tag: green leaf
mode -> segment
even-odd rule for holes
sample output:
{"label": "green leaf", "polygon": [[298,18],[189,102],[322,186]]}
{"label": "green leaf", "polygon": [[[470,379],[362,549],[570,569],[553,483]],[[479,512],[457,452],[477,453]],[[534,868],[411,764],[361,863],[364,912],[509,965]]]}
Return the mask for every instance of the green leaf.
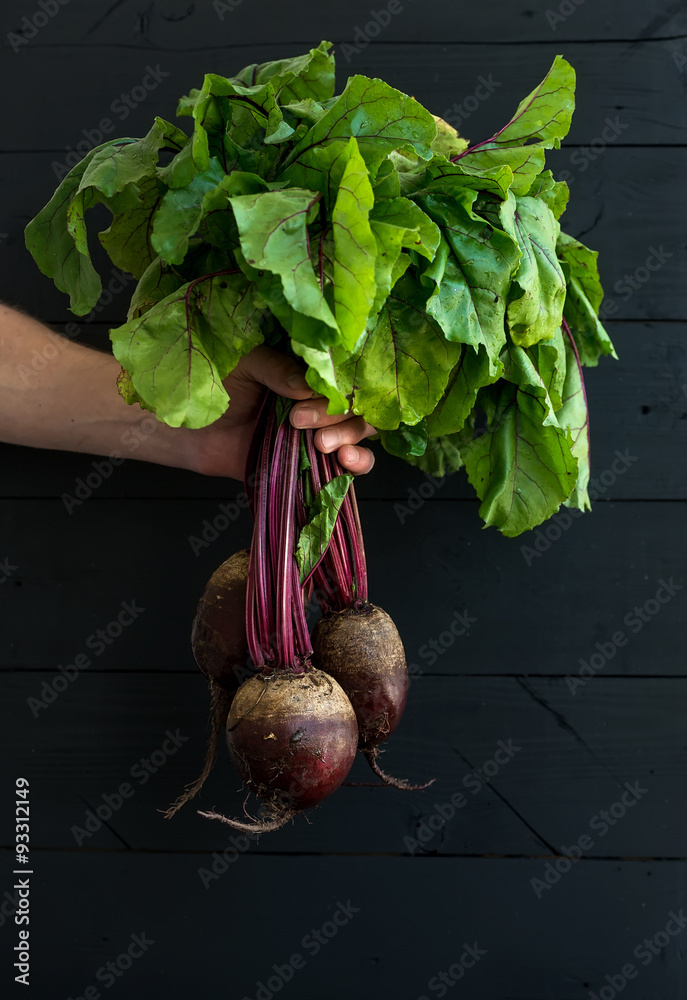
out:
{"label": "green leaf", "polygon": [[148,267],[139,280],[132,296],[127,315],[128,320],[142,315],[159,302],[171,295],[185,282],[168,264],[157,257]]}
{"label": "green leaf", "polygon": [[522,196],[527,193],[536,177],[543,170],[545,149],[560,148],[561,141],[568,133],[574,108],[575,72],[571,65],[561,56],[556,56],[551,68],[544,79],[519,105],[509,123],[487,142],[477,144],[463,154],[463,158],[478,166],[491,167],[507,164],[513,169],[513,192]]}
{"label": "green leaf", "polygon": [[589,249],[571,237],[561,232],[557,245],[558,256],[567,279],[567,292],[564,309],[564,315],[574,334],[582,365],[596,366],[601,355],[617,356],[610,338],[598,318],[598,313],[603,297],[603,290],[600,282],[597,263],[598,253]]}
{"label": "green leaf", "polygon": [[412,426],[401,423],[397,429],[391,430],[381,430],[379,435],[386,452],[408,461],[414,458],[418,458],[425,454],[428,443],[427,427],[426,420],[422,419],[419,423]]}
{"label": "green leaf", "polygon": [[307,366],[305,375],[308,385],[316,392],[326,397],[329,403],[327,411],[329,415],[346,413],[349,408],[349,402],[344,389],[340,386],[338,376],[338,366],[343,363],[348,354],[339,347],[327,347],[322,349],[310,346],[298,340],[291,339],[291,347],[295,354],[303,359]]}
{"label": "green leaf", "polygon": [[383,200],[376,203],[370,216],[379,230],[383,225],[399,230],[400,246],[412,250],[431,261],[435,255],[441,239],[441,233],[435,222],[416,204],[408,198],[398,197]]}
{"label": "green leaf", "polygon": [[337,367],[338,383],[351,401],[351,408],[375,427],[388,430],[397,428],[402,421],[410,426],[416,424],[434,409],[445,388],[449,374],[460,354],[460,346],[447,341],[438,325],[426,310],[424,296],[408,271],[395,286],[380,312],[375,326],[365,334],[353,355]]}
{"label": "green leaf", "polygon": [[462,349],[459,361],[450,373],[446,388],[436,407],[427,419],[427,430],[430,437],[435,437],[452,435],[463,429],[474,408],[478,392],[482,388],[495,382],[502,372],[503,366],[500,361],[492,373],[490,363],[485,347],[476,350],[466,344]]}
{"label": "green leaf", "polygon": [[461,452],[464,436],[459,433],[428,438],[426,451],[420,456],[407,456],[406,460],[412,465],[420,469],[432,477],[443,479],[446,475],[459,470],[464,464]]}
{"label": "green leaf", "polygon": [[560,219],[566,208],[569,198],[569,187],[565,181],[555,181],[551,170],[545,170],[534,179],[528,194],[533,197],[538,197],[546,203],[556,219]]}
{"label": "green leaf", "polygon": [[155,177],[160,149],[164,146],[174,149],[180,149],[188,143],[188,138],[180,129],[160,118],[156,118],[154,124],[147,135],[139,140],[128,140],[125,145],[100,147],[89,162],[79,185],[79,193],[91,187],[100,192],[106,200],[146,179]]}
{"label": "green leaf", "polygon": [[551,337],[561,325],[566,291],[566,280],[556,255],[556,243],[560,230],[559,224],[544,201],[531,197],[515,198],[511,195],[501,206],[500,216],[505,230],[516,240],[521,252],[520,265],[513,276],[506,316],[510,333],[515,343],[526,347]]}
{"label": "green leaf", "polygon": [[364,329],[375,298],[375,263],[377,244],[370,226],[369,215],[374,199],[367,169],[358,150],[356,140],[352,138],[346,148],[346,163],[331,216],[334,248],[333,271],[333,286],[334,310],[343,345],[350,350],[354,347]]}
{"label": "green leaf", "polygon": [[432,157],[431,144],[437,134],[433,116],[414,100],[380,80],[357,75],[350,78],[343,93],[300,141],[291,154],[286,174],[292,176],[293,182],[317,190],[317,176],[323,167],[316,156],[316,149],[321,154],[328,145],[348,140],[352,135],[357,138],[361,154],[373,177],[386,154],[395,149],[413,149],[420,156],[428,160]]}
{"label": "green leaf", "polygon": [[301,585],[305,583],[323,557],[329,545],[339,511],[354,477],[350,474],[343,474],[330,480],[315,496],[309,511],[308,523],[301,530],[296,549],[296,558],[299,568]]}
{"label": "green leaf", "polygon": [[549,395],[553,409],[557,412],[563,404],[563,391],[567,369],[567,350],[562,327],[555,332],[553,337],[545,341],[540,342],[527,349],[527,353],[538,373]]}
{"label": "green leaf", "polygon": [[470,344],[476,350],[482,345],[487,351],[491,375],[499,371],[499,354],[505,342],[504,318],[512,274],[519,264],[520,252],[514,239],[499,229],[476,217],[454,198],[432,193],[418,198],[419,204],[437,224],[442,233],[442,239],[433,262],[423,270],[422,281],[432,291],[426,309],[440,326],[449,341]]}
{"label": "green leaf", "polygon": [[121,196],[117,195],[110,199],[108,206],[113,213],[113,218],[109,227],[99,233],[99,239],[114,264],[139,279],[156,257],[150,241],[151,229],[151,219],[163,196],[158,181],[153,177],[138,181],[139,199],[138,204],[130,205],[127,199],[120,203]]}
{"label": "green leaf", "polygon": [[448,158],[464,152],[468,147],[468,142],[465,138],[461,137],[456,129],[444,120],[434,115],[437,128],[437,135],[435,139],[432,143],[432,150],[436,153],[444,156]]}
{"label": "green leaf", "polygon": [[164,196],[153,218],[151,242],[156,253],[170,264],[181,264],[188,251],[189,239],[196,231],[203,216],[203,201],[206,194],[218,186],[225,175],[218,159],[211,157],[207,170],[196,173],[186,187],[169,190]]}
{"label": "green leaf", "polygon": [[26,246],[43,274],[53,279],[57,288],[70,296],[70,309],[77,315],[85,315],[96,305],[102,289],[101,281],[91,262],[89,252],[79,251],[68,228],[68,209],[76,195],[83,176],[94,158],[103,148],[116,146],[132,140],[114,140],[89,152],[64,178],[50,200],[25,229]]}
{"label": "green leaf", "polygon": [[401,191],[399,176],[391,159],[387,157],[380,164],[375,176],[373,185],[376,206],[384,199],[400,197]]}
{"label": "green leaf", "polygon": [[587,491],[590,477],[590,456],[589,417],[582,369],[574,347],[570,340],[566,338],[565,348],[567,356],[567,362],[565,382],[562,393],[562,406],[555,415],[560,426],[570,432],[572,440],[571,451],[577,461],[578,473],[575,486],[570,496],[565,502],[566,506],[575,507],[585,511],[591,510],[591,505]]}
{"label": "green leaf", "polygon": [[577,462],[572,453],[569,433],[558,425],[547,391],[528,355],[522,348],[512,345],[506,353],[505,377],[497,385],[484,390],[477,401],[489,418],[486,431],[464,446],[463,452],[468,478],[482,501],[480,513],[487,526],[497,526],[507,537],[512,537],[541,523],[555,512],[574,490],[577,474]]}
{"label": "green leaf", "polygon": [[325,298],[311,263],[307,222],[320,197],[311,191],[296,188],[229,198],[238,226],[242,250],[248,265],[256,269],[270,272],[280,277],[285,299],[291,308],[320,323],[320,339],[323,344],[336,342],[340,339],[337,323]]}
{"label": "green leaf", "polygon": [[311,99],[318,101],[327,100],[334,95],[335,77],[334,55],[329,53],[333,45],[329,42],[323,40],[318,47],[310,50],[306,55],[247,66],[232,79],[245,84],[260,85],[269,81],[273,85],[275,96],[281,105]]}
{"label": "green leaf", "polygon": [[132,388],[147,408],[155,412],[158,418],[171,426],[202,427],[215,421],[225,412],[230,401],[222,382],[240,359],[262,341],[252,287],[242,274],[227,275],[219,274],[188,282],[150,307],[145,313],[130,320],[110,333],[115,356],[126,371]]}

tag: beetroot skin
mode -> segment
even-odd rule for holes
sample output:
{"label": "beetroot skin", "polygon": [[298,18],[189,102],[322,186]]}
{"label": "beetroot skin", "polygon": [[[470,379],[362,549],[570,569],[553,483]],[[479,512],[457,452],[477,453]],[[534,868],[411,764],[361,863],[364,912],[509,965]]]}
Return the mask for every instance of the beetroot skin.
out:
{"label": "beetroot skin", "polygon": [[258,675],[244,683],[234,699],[227,722],[227,740],[234,763],[246,784],[265,802],[279,800],[281,806],[297,811],[317,804],[336,790],[348,775],[356,753],[358,730],[355,714],[348,699],[338,683],[322,671],[313,668],[302,674],[280,671]]}
{"label": "beetroot skin", "polygon": [[205,588],[198,605],[192,628],[191,640],[194,656],[199,667],[206,677],[233,695],[247,675],[248,651],[245,622],[246,616],[246,596],[249,559],[249,550],[241,550],[230,557],[213,573]]}
{"label": "beetroot skin", "polygon": [[341,612],[327,612],[315,625],[312,636],[315,659],[319,666],[336,679],[347,694],[357,716],[361,749],[370,749],[386,739],[398,725],[406,705],[409,684],[404,648],[398,632],[390,616],[380,608],[369,603],[358,609],[353,605]]}

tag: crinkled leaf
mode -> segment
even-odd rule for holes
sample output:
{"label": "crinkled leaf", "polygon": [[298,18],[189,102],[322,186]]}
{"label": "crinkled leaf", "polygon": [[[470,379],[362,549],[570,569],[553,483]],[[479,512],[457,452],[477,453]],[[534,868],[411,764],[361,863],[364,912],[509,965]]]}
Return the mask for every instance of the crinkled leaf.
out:
{"label": "crinkled leaf", "polygon": [[598,313],[603,297],[603,291],[599,278],[597,261],[598,252],[591,250],[573,238],[561,232],[557,245],[557,253],[567,280],[567,292],[564,310],[564,315],[574,334],[582,365],[597,366],[600,355],[608,355],[617,358],[612,342],[598,318]]}
{"label": "crinkled leaf", "polygon": [[410,426],[402,422],[397,429],[389,430],[381,430],[379,435],[386,452],[408,461],[412,458],[418,458],[424,454],[428,446],[427,423],[424,419],[417,424]]}
{"label": "crinkled leaf", "polygon": [[373,194],[366,166],[359,153],[356,141],[353,137],[346,148],[346,163],[331,216],[334,249],[333,274],[335,316],[341,335],[342,344],[350,350],[354,347],[364,329],[375,298],[375,260],[377,249],[375,237],[370,227],[369,215],[373,205]]}
{"label": "crinkled leaf", "polygon": [[273,87],[276,97],[281,105],[308,99],[319,101],[326,100],[334,95],[335,77],[334,55],[330,53],[332,46],[331,42],[323,41],[317,48],[313,48],[306,55],[247,66],[231,79],[247,85],[260,85],[270,81]]}
{"label": "crinkled leaf", "polygon": [[317,177],[323,167],[314,153],[319,149],[320,154],[329,144],[336,144],[355,136],[358,142],[361,154],[373,177],[382,161],[391,150],[402,148],[411,148],[424,159],[431,159],[431,144],[437,134],[433,116],[414,100],[380,80],[357,75],[350,78],[342,94],[296,146],[291,155],[286,175],[291,176],[293,183],[318,190]]}
{"label": "crinkled leaf", "polygon": [[437,405],[427,419],[428,434],[432,437],[452,435],[463,429],[475,405],[476,398],[480,389],[495,382],[502,372],[502,363],[498,363],[493,371],[485,348],[481,347],[477,350],[465,344],[462,349],[460,357],[450,374],[446,388]]}
{"label": "crinkled leaf", "polygon": [[590,476],[590,451],[589,416],[583,374],[578,355],[572,342],[566,336],[565,347],[567,358],[566,376],[562,394],[562,405],[556,414],[557,421],[562,428],[568,429],[572,437],[571,451],[577,462],[578,472],[575,486],[570,496],[565,502],[566,506],[575,507],[583,510],[592,510],[587,490]]}
{"label": "crinkled leaf", "polygon": [[483,390],[477,402],[487,413],[487,429],[464,447],[463,455],[469,480],[482,501],[480,512],[487,526],[496,526],[507,536],[512,537],[539,524],[554,513],[573,491],[577,476],[577,461],[572,453],[569,433],[558,425],[547,391],[526,351],[512,344],[506,354],[504,377],[496,386]]}
{"label": "crinkled leaf", "polygon": [[567,182],[554,180],[551,170],[545,170],[535,178],[527,195],[539,198],[546,203],[556,219],[559,219],[566,209],[569,198],[569,188]]}
{"label": "crinkled leaf", "polygon": [[328,398],[328,414],[342,414],[347,412],[349,408],[349,402],[345,393],[345,387],[340,386],[337,372],[338,366],[342,364],[346,355],[342,348],[336,346],[320,348],[310,346],[298,340],[292,339],[291,346],[294,353],[303,359],[307,366],[305,376],[309,386],[316,392]]}
{"label": "crinkled leaf", "polygon": [[521,252],[520,265],[513,276],[506,316],[511,336],[516,343],[526,347],[552,336],[561,324],[566,291],[566,280],[556,255],[556,243],[560,230],[559,224],[544,201],[531,197],[517,198],[512,195],[500,207],[500,218],[506,231],[516,240]]}
{"label": "crinkled leaf", "polygon": [[462,468],[464,464],[461,452],[464,436],[459,433],[428,438],[426,451],[420,456],[406,456],[406,460],[412,465],[420,469],[432,477],[441,478]]}
{"label": "crinkled leaf", "polygon": [[548,393],[554,410],[559,410],[563,402],[563,389],[566,378],[567,364],[567,350],[562,328],[559,328],[550,339],[538,343],[527,349],[527,353],[535,367]]}
{"label": "crinkled leaf", "polygon": [[248,265],[256,269],[270,272],[280,276],[285,299],[293,309],[321,324],[320,339],[322,343],[336,343],[339,338],[337,322],[325,298],[311,263],[307,221],[320,196],[311,191],[295,188],[229,198],[238,226],[242,250]]}
{"label": "crinkled leaf", "polygon": [[440,326],[448,340],[468,344],[477,350],[481,344],[486,349],[492,374],[497,373],[499,354],[505,342],[504,317],[512,273],[519,264],[520,254],[516,241],[501,230],[490,225],[483,219],[478,221],[454,198],[436,194],[429,194],[418,199],[420,205],[437,224],[442,233],[442,239],[433,262],[423,271],[422,280],[431,291],[426,309]]}
{"label": "crinkled leaf", "polygon": [[402,421],[410,425],[416,424],[434,409],[445,388],[449,373],[461,353],[459,345],[447,341],[437,323],[426,310],[424,298],[417,281],[407,272],[394,288],[381,310],[374,328],[363,336],[354,354],[336,369],[339,384],[351,401],[351,408],[374,426],[383,429],[395,429]]}
{"label": "crinkled leaf", "polygon": [[487,142],[477,144],[462,155],[478,166],[494,166],[506,163],[511,166],[514,175],[513,190],[516,194],[526,194],[535,178],[543,169],[545,149],[559,148],[562,140],[568,133],[574,108],[575,72],[571,65],[561,56],[556,56],[551,68],[543,80],[518,106],[512,119]]}
{"label": "crinkled leaf", "polygon": [[432,150],[437,153],[447,157],[454,156],[463,152],[468,148],[468,142],[465,138],[461,137],[456,129],[440,117],[433,116],[437,127],[437,133],[436,137],[432,143]]}
{"label": "crinkled leaf", "polygon": [[110,333],[115,356],[126,371],[131,385],[140,399],[163,421],[172,426],[203,427],[219,418],[228,406],[229,399],[222,382],[241,357],[262,341],[252,288],[244,275],[216,275],[187,283],[151,307],[142,315],[132,319]]}
{"label": "crinkled leaf", "polygon": [[171,149],[179,150],[188,143],[188,138],[180,129],[160,118],[156,118],[153,126],[144,138],[137,140],[129,140],[125,145],[119,146],[110,145],[97,149],[83,174],[78,190],[83,191],[89,188],[97,189],[107,200],[130,186],[138,184],[141,180],[155,176],[161,147],[166,146]]}
{"label": "crinkled leaf", "polygon": [[115,265],[140,278],[156,256],[151,244],[151,219],[163,196],[159,183],[154,176],[138,182],[139,200],[136,205],[130,206],[128,200],[120,207],[120,194],[111,199],[108,206],[114,214],[109,228],[99,233],[99,240]]}
{"label": "crinkled leaf", "polygon": [[127,321],[145,313],[156,304],[174,293],[185,282],[168,264],[157,257],[148,267],[139,280],[132,296],[127,315]]}
{"label": "crinkled leaf", "polygon": [[330,480],[315,496],[308,512],[308,522],[301,530],[296,549],[296,558],[299,568],[301,585],[305,583],[323,557],[329,545],[340,509],[354,477],[350,474],[342,474]]}
{"label": "crinkled leaf", "polygon": [[96,305],[102,289],[101,281],[92,264],[89,253],[78,250],[68,227],[68,212],[70,204],[76,195],[83,176],[94,157],[104,148],[114,147],[133,140],[114,140],[89,152],[64,178],[47,204],[26,227],[25,234],[26,245],[41,271],[53,280],[57,288],[70,296],[70,309],[77,315],[85,315]]}
{"label": "crinkled leaf", "polygon": [[151,242],[156,253],[170,264],[178,264],[182,262],[188,250],[190,237],[195,233],[203,216],[203,201],[207,193],[215,188],[221,182],[225,175],[218,160],[212,157],[206,170],[196,173],[186,187],[169,190],[164,196],[153,218]]}

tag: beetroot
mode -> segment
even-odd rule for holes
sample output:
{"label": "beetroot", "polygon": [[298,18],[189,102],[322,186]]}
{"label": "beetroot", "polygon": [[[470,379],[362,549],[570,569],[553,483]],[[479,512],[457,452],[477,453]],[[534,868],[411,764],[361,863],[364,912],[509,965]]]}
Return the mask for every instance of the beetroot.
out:
{"label": "beetroot", "polygon": [[276,829],[301,810],[317,805],[340,786],[350,771],[358,744],[358,727],[351,703],[338,683],[322,671],[312,668],[300,674],[284,670],[277,670],[254,677],[244,683],[233,701],[227,722],[227,739],[233,761],[245,783],[262,801],[267,816],[261,821],[249,824],[211,812],[200,813],[207,818],[219,819],[237,829],[261,832]]}
{"label": "beetroot", "polygon": [[247,675],[248,651],[245,622],[246,608],[246,595],[250,552],[244,549],[233,554],[215,570],[207,584],[200,599],[192,625],[191,642],[194,656],[197,664],[208,680],[213,681],[230,694],[234,694]]}
{"label": "beetroot", "polygon": [[216,761],[219,736],[223,732],[232,700],[242,681],[250,671],[247,667],[248,657],[248,646],[246,634],[246,597],[249,561],[249,550],[240,550],[228,558],[214,571],[201,596],[192,626],[191,643],[196,662],[208,680],[211,694],[210,734],[203,766],[199,777],[187,786],[185,790],[165,812],[165,817],[169,819],[201,790]]}

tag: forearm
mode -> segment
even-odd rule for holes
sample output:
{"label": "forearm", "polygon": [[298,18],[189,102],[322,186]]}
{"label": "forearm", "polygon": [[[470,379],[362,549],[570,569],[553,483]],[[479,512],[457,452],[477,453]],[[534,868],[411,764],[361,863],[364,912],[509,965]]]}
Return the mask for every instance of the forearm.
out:
{"label": "forearm", "polygon": [[41,322],[0,304],[0,440],[8,443],[104,455],[116,452],[123,456],[175,466],[185,464],[179,450],[184,444],[183,435],[162,424],[138,406],[128,406],[119,395],[116,384],[120,366],[111,355],[90,349],[54,334]]}

